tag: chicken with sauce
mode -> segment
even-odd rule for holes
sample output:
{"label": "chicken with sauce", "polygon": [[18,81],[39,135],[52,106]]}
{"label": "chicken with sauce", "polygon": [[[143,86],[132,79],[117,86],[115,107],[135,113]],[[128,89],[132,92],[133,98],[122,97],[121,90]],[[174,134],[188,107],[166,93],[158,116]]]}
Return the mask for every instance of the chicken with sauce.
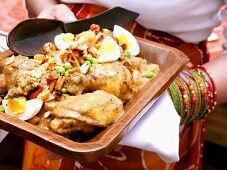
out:
{"label": "chicken with sauce", "polygon": [[10,58],[8,58],[1,62],[1,69],[3,73],[5,76],[6,87],[8,91],[7,96],[12,98],[15,97],[22,95],[26,96],[32,90],[33,90],[41,85],[47,83],[41,81],[41,77],[45,71],[46,70],[42,68],[40,64],[35,62],[34,60],[24,56],[18,55],[20,56],[13,56]]}
{"label": "chicken with sauce", "polygon": [[87,74],[92,78],[91,83],[89,87],[91,91],[98,90],[103,90],[115,95],[123,101],[127,101],[131,99],[137,92],[138,90],[136,85],[130,72],[124,65],[119,62],[111,62],[113,63],[108,63],[93,65],[89,70]]}
{"label": "chicken with sauce", "polygon": [[82,95],[72,96],[63,101],[59,102],[53,110],[51,114],[56,117],[50,122],[50,129],[55,132],[60,134],[71,133],[79,130],[82,131],[90,131],[92,127],[105,127],[116,121],[118,118],[124,114],[123,102],[115,96],[111,94],[101,90],[97,90],[92,93],[87,93]]}
{"label": "chicken with sauce", "polygon": [[151,80],[148,78],[147,77],[147,73],[152,72],[153,76],[152,74],[153,78],[157,73],[158,75],[159,69],[160,71],[159,65],[152,63],[148,63],[148,61],[140,57],[137,57],[133,56],[129,58],[126,58],[120,62],[129,69],[132,75],[134,81],[137,87],[140,89]]}

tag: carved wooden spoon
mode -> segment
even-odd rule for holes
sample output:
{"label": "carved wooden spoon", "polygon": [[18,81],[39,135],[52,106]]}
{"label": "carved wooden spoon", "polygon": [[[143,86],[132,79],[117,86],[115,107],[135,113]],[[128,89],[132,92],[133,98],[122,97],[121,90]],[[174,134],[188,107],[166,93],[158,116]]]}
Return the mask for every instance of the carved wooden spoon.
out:
{"label": "carved wooden spoon", "polygon": [[38,53],[42,53],[42,49],[43,45],[47,42],[53,42],[55,35],[65,32],[70,32],[76,34],[89,29],[91,24],[97,24],[101,26],[99,27],[111,29],[116,25],[125,26],[137,18],[140,14],[120,7],[116,7],[91,18],[80,20],[74,22],[68,23],[64,23],[61,21],[46,19],[40,19],[36,18],[30,19],[23,21],[13,28],[11,32],[8,35],[7,40],[7,44],[12,51],[18,54],[29,56],[33,56]]}

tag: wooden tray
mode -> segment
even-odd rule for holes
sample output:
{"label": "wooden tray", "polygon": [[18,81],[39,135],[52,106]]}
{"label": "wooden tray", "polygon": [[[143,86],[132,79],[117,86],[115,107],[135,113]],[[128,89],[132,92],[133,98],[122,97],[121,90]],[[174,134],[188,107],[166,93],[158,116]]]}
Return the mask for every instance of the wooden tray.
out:
{"label": "wooden tray", "polygon": [[[87,161],[89,162],[94,161],[102,157],[112,150],[119,142],[124,136],[135,124],[143,115],[145,113],[145,109],[148,104],[153,102],[168,86],[176,76],[182,69],[184,65],[188,62],[188,58],[181,52],[173,48],[160,44],[138,38],[139,43],[141,48],[141,55],[145,58],[150,62],[155,63],[160,65],[160,73],[153,79],[142,89],[139,92],[135,97],[126,104],[125,109],[126,113],[116,122],[90,139],[85,142],[80,143],[68,139],[64,137],[49,131],[44,130],[26,122],[20,120],[16,118],[0,112],[0,128],[31,141],[51,151],[67,157],[75,159],[79,161]],[[10,50],[0,53],[0,60],[4,58],[8,57],[13,54]]]}

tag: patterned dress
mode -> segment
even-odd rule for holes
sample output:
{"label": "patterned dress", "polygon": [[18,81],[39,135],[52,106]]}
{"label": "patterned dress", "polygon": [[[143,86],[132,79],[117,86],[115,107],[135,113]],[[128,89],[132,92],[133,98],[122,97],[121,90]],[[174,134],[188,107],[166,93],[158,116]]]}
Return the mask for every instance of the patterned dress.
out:
{"label": "patterned dress", "polygon": [[[30,142],[26,141],[25,146],[24,155],[23,170],[38,170],[36,169],[48,170],[92,169],[96,170],[119,169],[141,170],[145,169],[158,170],[166,169],[173,170],[178,170],[189,169],[194,170],[201,169],[204,136],[205,132],[205,120],[201,120],[182,126],[180,133],[180,146],[179,151],[180,161],[175,163],[168,164],[161,160],[158,155],[152,152],[125,146],[118,147],[110,153],[104,158],[95,162],[91,163],[78,162],[78,161],[65,158],[52,159],[48,159],[48,151],[41,147]],[[194,44],[187,43],[178,38],[166,33],[155,30],[150,30],[146,29],[134,21],[126,28],[136,36],[143,37],[143,38],[174,47],[184,52],[190,59],[192,64],[201,64],[209,60],[206,50],[206,42],[202,42],[196,45]],[[77,19],[87,18],[98,14],[106,10],[106,8],[99,6],[87,4],[69,4],[69,6],[74,13]]]}

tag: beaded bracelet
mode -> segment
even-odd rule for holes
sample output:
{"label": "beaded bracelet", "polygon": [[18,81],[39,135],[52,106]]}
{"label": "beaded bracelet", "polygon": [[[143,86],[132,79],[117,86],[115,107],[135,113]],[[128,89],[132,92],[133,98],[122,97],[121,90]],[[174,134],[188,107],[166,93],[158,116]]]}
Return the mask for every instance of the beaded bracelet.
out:
{"label": "beaded bracelet", "polygon": [[194,119],[198,120],[204,117],[204,114],[205,116],[208,109],[208,90],[206,85],[206,81],[204,77],[200,75],[197,71],[193,70],[190,71],[191,73],[194,77],[200,89],[201,99],[201,101],[200,114]]}
{"label": "beaded bracelet", "polygon": [[181,123],[186,123],[189,117],[189,113],[191,109],[191,103],[190,92],[186,84],[183,79],[179,76],[177,76],[175,80],[175,82],[180,90],[183,98],[183,102],[184,108],[183,113],[181,117]]}
{"label": "beaded bracelet", "polygon": [[192,119],[197,120],[198,120],[199,116],[200,117],[202,109],[204,106],[205,96],[208,94],[205,92],[204,85],[202,82],[202,81],[199,76],[198,76],[196,71],[189,70],[191,71],[188,72],[190,72],[194,79],[196,83],[199,90],[197,93],[199,94],[200,98],[199,97],[200,101],[200,106],[195,114],[194,118]]}
{"label": "beaded bracelet", "polygon": [[208,93],[209,102],[208,100],[209,105],[209,109],[208,111],[209,113],[212,112],[215,108],[215,107],[217,104],[217,96],[216,87],[213,79],[211,75],[206,68],[200,65],[199,65],[192,67],[192,69],[197,70],[199,74],[201,74],[205,79],[207,83]]}
{"label": "beaded bracelet", "polygon": [[175,107],[177,112],[178,112],[178,113],[181,118],[183,111],[183,101],[180,90],[179,90],[174,82],[172,82],[169,87],[170,93]]}
{"label": "beaded bracelet", "polygon": [[186,122],[190,122],[195,119],[198,115],[200,111],[201,99],[200,93],[199,91],[199,87],[198,87],[194,78],[190,73],[189,70],[185,70],[179,75],[183,78],[187,85],[191,93],[191,97],[192,101],[191,100],[192,107],[191,111],[189,113],[189,120]]}

